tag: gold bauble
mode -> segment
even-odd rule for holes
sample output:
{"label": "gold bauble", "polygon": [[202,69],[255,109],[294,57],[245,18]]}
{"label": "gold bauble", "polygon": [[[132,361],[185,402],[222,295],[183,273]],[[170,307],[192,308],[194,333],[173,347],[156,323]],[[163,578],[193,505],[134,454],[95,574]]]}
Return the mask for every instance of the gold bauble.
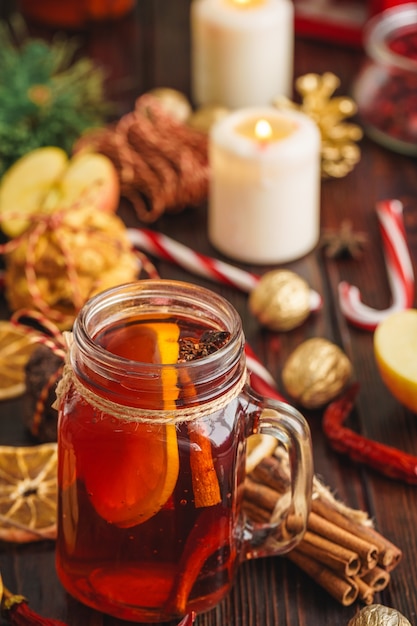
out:
{"label": "gold bauble", "polygon": [[224,107],[212,105],[208,105],[198,109],[191,114],[187,121],[187,124],[194,129],[204,133],[208,133],[213,125],[215,123],[230,113],[228,109]]}
{"label": "gold bauble", "polygon": [[248,304],[251,312],[259,321],[262,325],[274,331],[288,331],[302,324],[310,312],[310,289],[306,281],[292,271],[286,270],[273,270],[264,274],[249,296]]}
{"label": "gold bauble", "polygon": [[187,97],[181,92],[172,88],[155,88],[150,91],[149,94],[156,98],[160,103],[165,112],[169,114],[177,121],[184,124],[192,112],[192,107]]}
{"label": "gold bauble", "polygon": [[282,377],[283,385],[290,396],[304,407],[312,409],[321,407],[336,397],[345,387],[352,375],[352,366],[350,361],[343,351],[335,344],[324,338],[312,338],[302,342],[290,355],[283,366]]}
{"label": "gold bauble", "polygon": [[407,618],[397,610],[380,604],[372,604],[362,608],[348,623],[348,626],[411,626],[411,624]]}

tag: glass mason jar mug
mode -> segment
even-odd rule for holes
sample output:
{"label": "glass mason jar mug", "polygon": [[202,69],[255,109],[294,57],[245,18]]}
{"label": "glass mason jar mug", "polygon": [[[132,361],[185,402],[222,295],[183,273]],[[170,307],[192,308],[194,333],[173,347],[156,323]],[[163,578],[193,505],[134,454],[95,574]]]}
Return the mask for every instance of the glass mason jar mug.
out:
{"label": "glass mason jar mug", "polygon": [[[211,609],[229,592],[238,566],[244,559],[283,553],[300,541],[306,528],[313,476],[310,431],[304,417],[289,405],[257,396],[248,386],[241,321],[235,309],[223,297],[195,285],[169,280],[145,280],[107,290],[87,302],[74,324],[66,366],[57,392],[59,409],[58,455],[59,511],[56,561],[58,574],[66,590],[84,604],[122,619],[137,621],[171,621],[192,611],[201,612]],[[290,505],[268,524],[254,525],[243,514],[242,501],[247,437],[256,432],[271,434],[287,449],[291,470]]]}

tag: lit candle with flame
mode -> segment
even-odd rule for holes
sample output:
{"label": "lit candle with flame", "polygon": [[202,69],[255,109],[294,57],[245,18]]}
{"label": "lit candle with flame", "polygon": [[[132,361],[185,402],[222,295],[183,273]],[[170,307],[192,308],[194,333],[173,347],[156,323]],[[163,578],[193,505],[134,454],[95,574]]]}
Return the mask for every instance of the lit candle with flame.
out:
{"label": "lit candle with flame", "polygon": [[255,136],[261,141],[269,141],[272,137],[272,128],[268,121],[264,119],[256,121],[255,130]]}
{"label": "lit candle with flame", "polygon": [[233,109],[258,105],[269,105],[277,95],[291,96],[293,72],[293,46],[294,42],[293,11],[293,4],[291,0],[193,0],[191,7],[191,45],[192,85],[193,99],[196,105],[218,105]]}
{"label": "lit candle with flame", "polygon": [[242,7],[250,7],[257,6],[265,4],[265,0],[227,0],[233,5],[234,5]]}
{"label": "lit candle with flame", "polygon": [[275,141],[284,139],[296,130],[296,124],[281,115],[276,117],[267,119],[263,118],[246,118],[241,122],[237,124],[235,129],[237,133],[244,137],[256,140],[263,144],[267,144]]}
{"label": "lit candle with flame", "polygon": [[259,264],[284,263],[300,258],[312,250],[318,242],[320,222],[320,158],[321,138],[317,126],[308,116],[296,111],[281,112],[274,109],[257,109],[250,108],[236,111],[213,125],[210,135],[210,163],[211,171],[208,210],[208,235],[211,242],[220,252],[238,261]]}

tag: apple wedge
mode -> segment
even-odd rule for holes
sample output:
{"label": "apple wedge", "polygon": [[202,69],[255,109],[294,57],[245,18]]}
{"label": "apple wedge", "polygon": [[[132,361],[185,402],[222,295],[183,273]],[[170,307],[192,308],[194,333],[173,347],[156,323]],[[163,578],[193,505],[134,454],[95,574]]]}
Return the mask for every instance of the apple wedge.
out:
{"label": "apple wedge", "polygon": [[59,147],[44,147],[32,151],[17,161],[5,174],[0,183],[0,225],[4,233],[11,238],[19,237],[28,227],[34,216],[74,207],[90,206],[109,213],[116,212],[120,197],[120,186],[117,172],[110,159],[99,153],[88,152],[78,154],[71,158]]}
{"label": "apple wedge", "polygon": [[62,175],[68,164],[68,158],[65,151],[57,147],[46,147],[33,150],[22,157],[11,166],[4,175],[0,183],[0,225],[5,234],[11,238],[17,237],[26,230],[29,224],[29,217],[40,212],[51,189]]}
{"label": "apple wedge", "polygon": [[92,152],[85,152],[74,155],[69,161],[68,165],[57,185],[58,203],[59,208],[68,208],[72,206],[84,206],[89,205],[108,213],[116,212],[120,199],[120,188],[118,174],[111,160],[104,155]]}

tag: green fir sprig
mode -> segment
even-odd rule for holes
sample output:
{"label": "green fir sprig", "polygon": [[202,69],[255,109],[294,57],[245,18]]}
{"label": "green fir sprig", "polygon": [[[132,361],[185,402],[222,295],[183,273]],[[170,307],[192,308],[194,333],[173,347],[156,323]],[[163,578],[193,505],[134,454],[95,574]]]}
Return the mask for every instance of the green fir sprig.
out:
{"label": "green fir sprig", "polygon": [[75,58],[79,47],[78,41],[57,35],[51,43],[36,38],[22,37],[22,24],[17,19],[12,30],[4,22],[0,24],[0,177],[19,158],[28,152],[39,147],[52,145],[62,147],[69,155],[75,140],[88,128],[102,126],[111,110],[106,100],[104,86],[105,72],[87,57]]}

